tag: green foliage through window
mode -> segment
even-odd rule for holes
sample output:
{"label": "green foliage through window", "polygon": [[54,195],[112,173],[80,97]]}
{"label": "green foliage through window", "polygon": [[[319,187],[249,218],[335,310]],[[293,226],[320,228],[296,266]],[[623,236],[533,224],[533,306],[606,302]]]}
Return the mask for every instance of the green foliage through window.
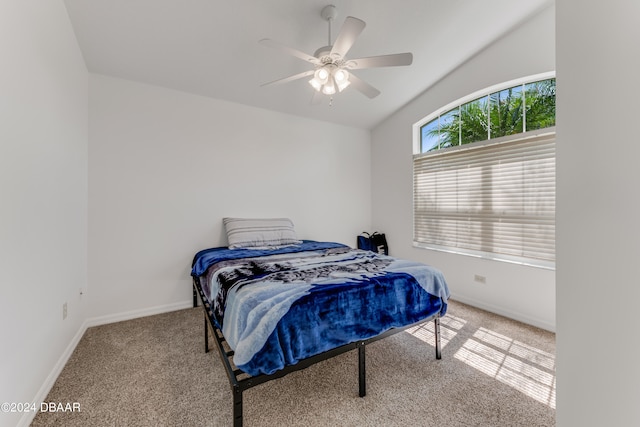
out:
{"label": "green foliage through window", "polygon": [[441,114],[421,127],[421,153],[444,148],[462,145],[543,128],[555,126],[555,93],[556,83],[555,78],[543,80],[524,84],[501,90],[458,106]]}

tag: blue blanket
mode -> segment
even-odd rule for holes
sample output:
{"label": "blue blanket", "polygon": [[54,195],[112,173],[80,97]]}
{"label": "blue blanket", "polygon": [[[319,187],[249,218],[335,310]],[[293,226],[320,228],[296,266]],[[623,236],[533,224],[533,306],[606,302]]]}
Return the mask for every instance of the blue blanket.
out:
{"label": "blue blanket", "polygon": [[421,263],[397,259],[367,251],[352,249],[342,244],[327,242],[304,241],[303,244],[272,250],[261,250],[214,248],[199,252],[194,259],[192,276],[202,276],[200,283],[213,309],[213,320],[222,331],[234,352],[234,362],[239,368],[253,376],[263,373],[269,374],[306,358],[345,344],[373,337],[391,328],[412,324],[438,313],[444,316],[449,292],[443,276],[439,271]]}

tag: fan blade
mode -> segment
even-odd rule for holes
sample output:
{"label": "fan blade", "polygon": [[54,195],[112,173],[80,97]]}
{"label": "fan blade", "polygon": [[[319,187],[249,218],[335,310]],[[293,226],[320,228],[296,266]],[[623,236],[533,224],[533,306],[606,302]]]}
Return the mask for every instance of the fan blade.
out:
{"label": "fan blade", "polygon": [[331,51],[331,55],[337,54],[343,59],[353,45],[360,34],[363,30],[366,24],[363,20],[348,16],[345,20],[343,25],[334,43]]}
{"label": "fan blade", "polygon": [[319,59],[293,48],[284,45],[280,43],[270,39],[263,39],[258,42],[266,46],[281,50],[291,55],[311,63],[315,65],[322,65]]}
{"label": "fan blade", "polygon": [[380,91],[375,88],[358,77],[351,73],[349,79],[352,87],[353,87],[365,95],[370,98],[374,98],[380,94]]}
{"label": "fan blade", "polygon": [[275,84],[280,84],[285,83],[306,77],[314,74],[315,70],[311,70],[280,79],[263,84],[260,86],[265,86]]}
{"label": "fan blade", "polygon": [[370,57],[349,60],[345,66],[349,69],[359,69],[379,67],[398,66],[406,66],[412,64],[413,57],[412,53],[400,53],[398,54],[394,54]]}
{"label": "fan blade", "polygon": [[318,91],[314,90],[314,92],[312,98],[310,102],[311,105],[317,105],[321,103],[323,99],[323,95]]}

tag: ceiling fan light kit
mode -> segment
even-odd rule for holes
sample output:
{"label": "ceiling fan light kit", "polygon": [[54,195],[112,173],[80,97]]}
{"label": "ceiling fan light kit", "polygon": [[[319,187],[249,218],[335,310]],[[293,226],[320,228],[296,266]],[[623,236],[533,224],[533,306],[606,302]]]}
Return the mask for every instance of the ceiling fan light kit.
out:
{"label": "ceiling fan light kit", "polygon": [[336,91],[341,92],[350,85],[349,74],[346,70],[339,68],[333,64],[327,64],[317,68],[312,79],[308,81],[312,87],[317,91],[327,95],[332,95],[336,93]]}
{"label": "ceiling fan light kit", "polygon": [[283,83],[306,77],[313,76],[308,83],[319,93],[331,96],[337,92],[341,92],[351,85],[368,97],[373,98],[380,94],[380,91],[353,74],[349,70],[377,67],[410,65],[412,61],[412,53],[395,54],[348,60],[344,58],[366,25],[364,21],[350,16],[346,18],[344,23],[335,41],[331,44],[331,25],[337,14],[335,5],[328,5],[321,10],[321,17],[327,21],[329,26],[328,37],[329,45],[319,48],[312,56],[269,39],[264,39],[259,42],[270,47],[277,48],[314,65],[315,69],[261,85],[263,86]]}

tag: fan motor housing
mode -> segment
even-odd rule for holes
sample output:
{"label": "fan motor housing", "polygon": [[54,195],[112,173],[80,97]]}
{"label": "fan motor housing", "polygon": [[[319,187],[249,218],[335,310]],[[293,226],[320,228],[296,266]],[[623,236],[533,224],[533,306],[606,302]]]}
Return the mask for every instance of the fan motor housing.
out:
{"label": "fan motor housing", "polygon": [[317,49],[314,54],[315,57],[322,60],[322,58],[326,56],[330,56],[331,51],[333,46],[324,46]]}

